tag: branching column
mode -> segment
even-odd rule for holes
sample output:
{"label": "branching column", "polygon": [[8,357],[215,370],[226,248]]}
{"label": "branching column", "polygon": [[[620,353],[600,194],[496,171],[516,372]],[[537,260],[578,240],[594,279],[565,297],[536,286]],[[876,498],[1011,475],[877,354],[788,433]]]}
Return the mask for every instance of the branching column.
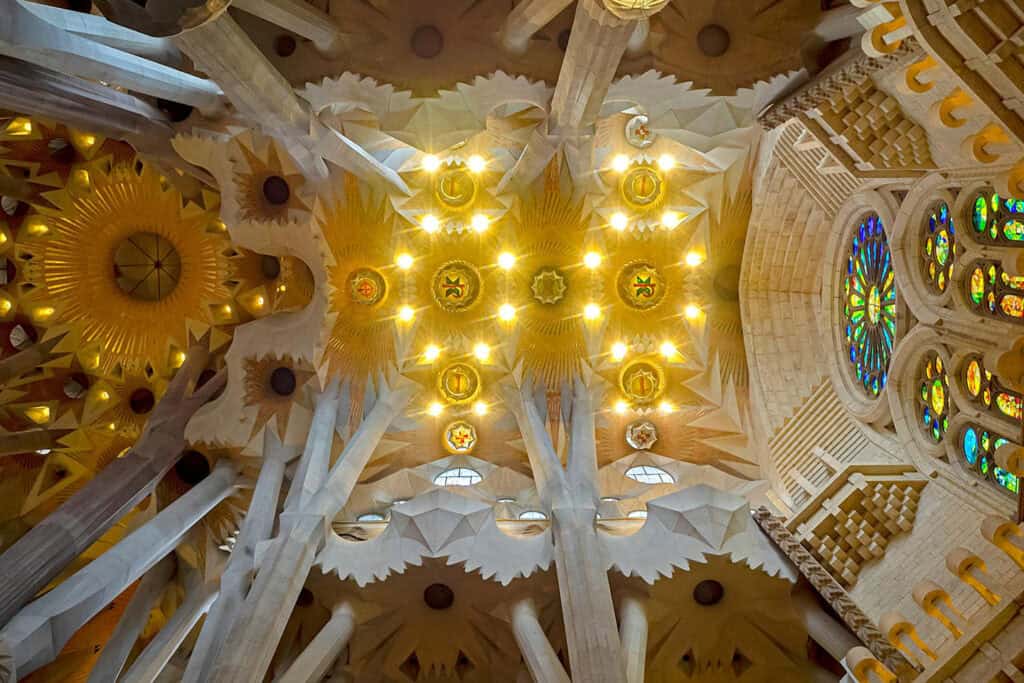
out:
{"label": "branching column", "polygon": [[620,633],[626,669],[626,683],[642,683],[645,679],[645,672],[648,632],[648,621],[645,607],[643,601],[638,596],[631,594],[622,595],[619,609]]}
{"label": "branching column", "polygon": [[507,18],[501,32],[502,45],[508,50],[515,53],[522,53],[527,50],[532,36],[552,20],[563,10],[571,4],[572,0],[522,0],[514,8]]}
{"label": "branching column", "polygon": [[551,511],[555,561],[572,674],[578,681],[618,683],[624,680],[625,670],[603,550],[595,524],[598,503],[595,429],[593,405],[589,387],[578,381],[573,391],[571,436],[567,469],[563,469],[533,398],[531,386],[524,386],[511,406],[519,424],[542,500]]}
{"label": "branching column", "polygon": [[569,683],[570,680],[556,654],[539,620],[535,604],[531,598],[524,598],[513,605],[511,611],[513,633],[525,663],[535,683]]}
{"label": "branching column", "polygon": [[383,388],[370,412],[347,444],[324,484],[306,505],[297,511],[281,514],[281,532],[269,549],[234,627],[229,634],[223,650],[225,655],[217,665],[210,680],[222,683],[242,683],[262,678],[268,669],[289,617],[320,547],[325,539],[326,527],[344,505],[376,447],[394,418],[403,411],[413,393],[413,386],[408,380],[400,379],[398,385]]}
{"label": "branching column", "polygon": [[[0,361],[0,387],[28,372],[58,357],[59,353],[55,352],[55,348],[64,337],[66,333],[51,335],[29,347]],[[3,73],[4,65],[0,60],[0,73]],[[2,94],[0,94],[0,107],[4,104]],[[5,85],[0,78],[0,86]]]}
{"label": "branching column", "polygon": [[312,41],[318,51],[327,56],[335,56],[346,47],[345,37],[331,17],[303,0],[235,0],[234,6]]}
{"label": "branching column", "polygon": [[635,22],[621,19],[606,10],[599,0],[579,0],[568,45],[563,60],[551,106],[551,117],[557,129],[567,133],[588,128],[594,124],[627,45],[633,32]]}
{"label": "branching column", "polygon": [[153,412],[139,441],[125,457],[116,459],[55,511],[23,536],[0,556],[0,625],[6,624],[15,613],[108,529],[147,496],[179,458],[185,445],[184,436],[185,425],[198,408],[224,384],[225,376],[219,375],[190,396],[186,395],[187,385],[197,377],[205,365],[208,355],[205,350],[194,349],[178,372],[161,401]]}
{"label": "branching column", "polygon": [[54,659],[73,634],[176,546],[184,535],[215,506],[235,491],[238,483],[238,468],[231,461],[221,461],[205,479],[142,526],[127,536],[105,553],[50,591],[21,610],[0,633],[0,639],[13,651],[18,675],[24,676]]}
{"label": "branching column", "polygon": [[275,433],[269,428],[265,430],[263,458],[255,489],[236,542],[220,580],[220,592],[204,622],[181,683],[198,683],[208,680],[214,662],[218,659],[228,632],[236,620],[250,586],[257,544],[271,537],[287,460],[292,452],[283,446]]}
{"label": "branching column", "polygon": [[[220,107],[221,97],[219,88],[212,82],[64,30],[62,25],[50,23],[60,15],[60,11],[49,10],[40,15],[30,10],[32,4],[20,0],[0,0],[0,53],[60,72],[70,73],[94,81],[110,82],[136,92],[192,105],[205,111],[214,111]],[[134,34],[128,30],[108,22],[111,34],[118,32]]]}
{"label": "branching column", "polygon": [[90,672],[88,683],[107,683],[118,680],[131,650],[149,619],[150,611],[165,589],[174,571],[175,561],[173,556],[168,555],[144,575],[110,638],[104,646],[99,658]]}
{"label": "branching column", "polygon": [[355,619],[351,605],[343,602],[335,608],[330,619],[287,670],[277,683],[307,683],[311,681],[321,681],[331,665],[336,660],[347,645],[354,631]]}

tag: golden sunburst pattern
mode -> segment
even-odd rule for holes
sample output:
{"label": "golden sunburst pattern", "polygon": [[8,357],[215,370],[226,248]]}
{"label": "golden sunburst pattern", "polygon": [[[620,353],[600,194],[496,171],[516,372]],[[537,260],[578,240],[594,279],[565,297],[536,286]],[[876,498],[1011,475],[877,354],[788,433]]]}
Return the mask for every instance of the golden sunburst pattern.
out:
{"label": "golden sunburst pattern", "polygon": [[244,360],[245,380],[245,390],[244,405],[249,406],[258,406],[258,413],[251,433],[256,433],[272,418],[277,418],[278,433],[286,433],[292,409],[296,401],[304,398],[304,386],[316,376],[311,369],[289,357],[268,356],[258,359],[248,359]]}
{"label": "golden sunburst pattern", "polygon": [[234,296],[240,307],[239,314],[243,322],[273,314],[300,310],[309,304],[314,294],[315,284],[311,270],[301,259],[293,256],[276,256],[254,252],[237,246],[227,252],[232,275],[226,284],[232,288]]}
{"label": "golden sunburst pattern", "polygon": [[606,160],[600,176],[610,190],[596,208],[604,224],[619,232],[670,232],[685,224],[697,212],[696,202],[685,190],[708,174],[704,172],[682,167],[674,155],[666,153],[655,157],[645,152],[641,153],[619,153]]}
{"label": "golden sunburst pattern", "polygon": [[509,272],[510,287],[518,310],[518,335],[515,352],[516,360],[548,386],[553,388],[577,374],[586,356],[582,312],[587,304],[601,301],[601,282],[596,269],[584,265],[588,246],[587,214],[582,199],[574,196],[571,181],[563,171],[561,161],[557,159],[548,166],[536,193],[524,200],[519,213],[520,256]]}
{"label": "golden sunburst pattern", "polygon": [[336,317],[327,342],[324,360],[331,373],[364,380],[366,376],[381,370],[386,363],[394,359],[394,325],[392,319],[401,299],[402,277],[394,262],[391,222],[384,199],[359,184],[353,176],[345,175],[343,197],[323,209],[319,222],[329,254],[328,282],[330,294],[330,313]]}
{"label": "golden sunburst pattern", "polygon": [[275,142],[268,139],[254,139],[246,136],[235,145],[241,152],[241,159],[237,161],[234,179],[241,219],[249,221],[283,223],[309,211],[309,206],[305,198],[305,179],[301,172],[292,164],[288,156],[279,154]]}
{"label": "golden sunburst pattern", "polygon": [[[223,254],[228,245],[224,226],[208,209],[186,201],[148,164],[138,159],[132,164],[84,169],[89,181],[47,195],[57,210],[40,207],[21,224],[17,254],[26,276],[21,288],[22,308],[36,324],[68,323],[80,331],[82,345],[93,349],[102,372],[143,373],[147,365],[165,374],[186,345],[184,320],[226,325],[238,320],[224,281],[228,274]],[[139,296],[140,283],[150,282],[165,270],[169,276],[149,286],[154,296]],[[170,278],[171,262],[175,270]]]}

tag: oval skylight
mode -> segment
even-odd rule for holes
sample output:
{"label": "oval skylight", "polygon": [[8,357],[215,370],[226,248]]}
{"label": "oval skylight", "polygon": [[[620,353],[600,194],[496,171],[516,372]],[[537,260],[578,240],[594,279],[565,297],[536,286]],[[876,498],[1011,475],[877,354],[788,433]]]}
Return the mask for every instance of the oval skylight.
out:
{"label": "oval skylight", "polygon": [[662,469],[654,466],[643,465],[631,467],[625,471],[625,476],[644,484],[670,484],[674,483],[674,478],[669,473]]}

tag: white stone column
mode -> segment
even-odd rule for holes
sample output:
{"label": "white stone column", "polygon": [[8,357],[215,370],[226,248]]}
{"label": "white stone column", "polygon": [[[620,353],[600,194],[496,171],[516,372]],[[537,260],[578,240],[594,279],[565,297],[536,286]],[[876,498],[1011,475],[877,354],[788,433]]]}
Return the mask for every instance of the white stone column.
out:
{"label": "white stone column", "polygon": [[175,547],[184,535],[214,507],[235,491],[239,476],[237,465],[223,459],[205,479],[142,526],[131,533],[109,550],[53,589],[27,605],[0,632],[0,638],[14,654],[17,675],[22,677],[53,660],[75,632]]}
{"label": "white stone column", "polygon": [[845,656],[852,648],[862,646],[860,641],[848,628],[825,611],[818,601],[817,597],[809,587],[800,587],[793,594],[793,602],[803,620],[809,636],[831,655],[836,661],[842,662]]}
{"label": "white stone column", "polygon": [[353,633],[355,625],[354,613],[350,604],[344,601],[335,608],[330,619],[276,683],[303,683],[321,681],[331,666],[347,645]]}
{"label": "white stone column", "polygon": [[568,133],[589,128],[594,124],[627,45],[633,33],[635,22],[622,20],[606,10],[599,0],[578,0],[577,7],[570,38],[563,60],[551,105],[551,118],[558,130]]}
{"label": "white stone column", "polygon": [[648,632],[648,622],[644,603],[638,596],[627,593],[621,599],[619,609],[619,628],[626,670],[626,683],[642,683],[645,679],[645,672]]}
{"label": "white stone column", "polygon": [[80,12],[33,2],[23,6],[37,16],[53,26],[77,35],[125,52],[171,66],[180,66],[182,62],[181,54],[168,39],[150,36],[112,22],[99,15]]}
{"label": "white stone column", "polygon": [[511,606],[511,615],[513,632],[521,653],[534,683],[571,683],[569,678],[557,656],[539,620],[535,604],[531,598],[523,598]]}
{"label": "white stone column", "polygon": [[519,54],[527,51],[531,37],[552,20],[563,10],[571,4],[572,0],[521,0],[509,14],[501,31],[501,40],[503,47],[511,52]]}
{"label": "white stone column", "polygon": [[292,452],[283,446],[275,433],[269,427],[264,434],[263,462],[251,500],[234,547],[220,580],[220,593],[206,617],[182,679],[182,683],[201,683],[207,680],[221,652],[227,635],[237,618],[251,583],[256,545],[272,536],[286,464]]}
{"label": "white stone column", "polygon": [[334,18],[302,0],[234,0],[233,6],[285,29],[311,41],[320,53],[329,57],[336,56],[346,48],[347,44],[344,35],[336,24]]}
{"label": "white stone column", "polygon": [[296,511],[304,507],[322,486],[329,472],[331,451],[336,426],[340,392],[340,383],[335,377],[317,398],[303,453],[291,481],[284,507],[285,511]]}
{"label": "white stone column", "polygon": [[63,30],[30,10],[24,0],[0,0],[0,53],[64,73],[70,73],[90,80],[112,83],[133,91],[174,101],[186,103],[206,111],[214,111],[220,108],[221,102],[220,90],[215,83]]}
{"label": "white stone column", "polygon": [[323,486],[302,510],[281,515],[281,532],[270,547],[235,625],[228,636],[224,648],[225,656],[215,667],[211,680],[220,683],[245,683],[262,678],[266,673],[295,603],[326,534],[326,526],[343,507],[363,470],[393,419],[404,410],[413,393],[415,384],[399,377],[397,386],[383,387],[373,407],[344,449]]}
{"label": "white stone column", "polygon": [[131,650],[149,619],[150,611],[163,592],[173,573],[175,566],[174,555],[168,555],[145,574],[136,590],[110,638],[104,646],[100,656],[90,672],[88,683],[107,683],[118,680]]}
{"label": "white stone column", "polygon": [[190,587],[188,596],[172,615],[170,619],[141,653],[119,683],[153,683],[164,669],[168,662],[192,629],[217,597],[218,591],[216,585],[202,585],[197,582]]}

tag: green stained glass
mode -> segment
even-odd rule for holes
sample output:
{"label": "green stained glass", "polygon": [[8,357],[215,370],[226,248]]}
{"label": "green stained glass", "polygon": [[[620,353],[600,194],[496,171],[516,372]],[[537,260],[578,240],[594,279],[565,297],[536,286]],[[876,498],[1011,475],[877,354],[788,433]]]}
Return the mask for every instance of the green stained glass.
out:
{"label": "green stained glass", "polygon": [[844,316],[843,327],[847,344],[848,358],[853,376],[869,397],[878,396],[886,385],[889,362],[894,344],[896,325],[896,289],[891,255],[881,219],[876,215],[869,215],[856,225],[845,270],[843,312]]}

